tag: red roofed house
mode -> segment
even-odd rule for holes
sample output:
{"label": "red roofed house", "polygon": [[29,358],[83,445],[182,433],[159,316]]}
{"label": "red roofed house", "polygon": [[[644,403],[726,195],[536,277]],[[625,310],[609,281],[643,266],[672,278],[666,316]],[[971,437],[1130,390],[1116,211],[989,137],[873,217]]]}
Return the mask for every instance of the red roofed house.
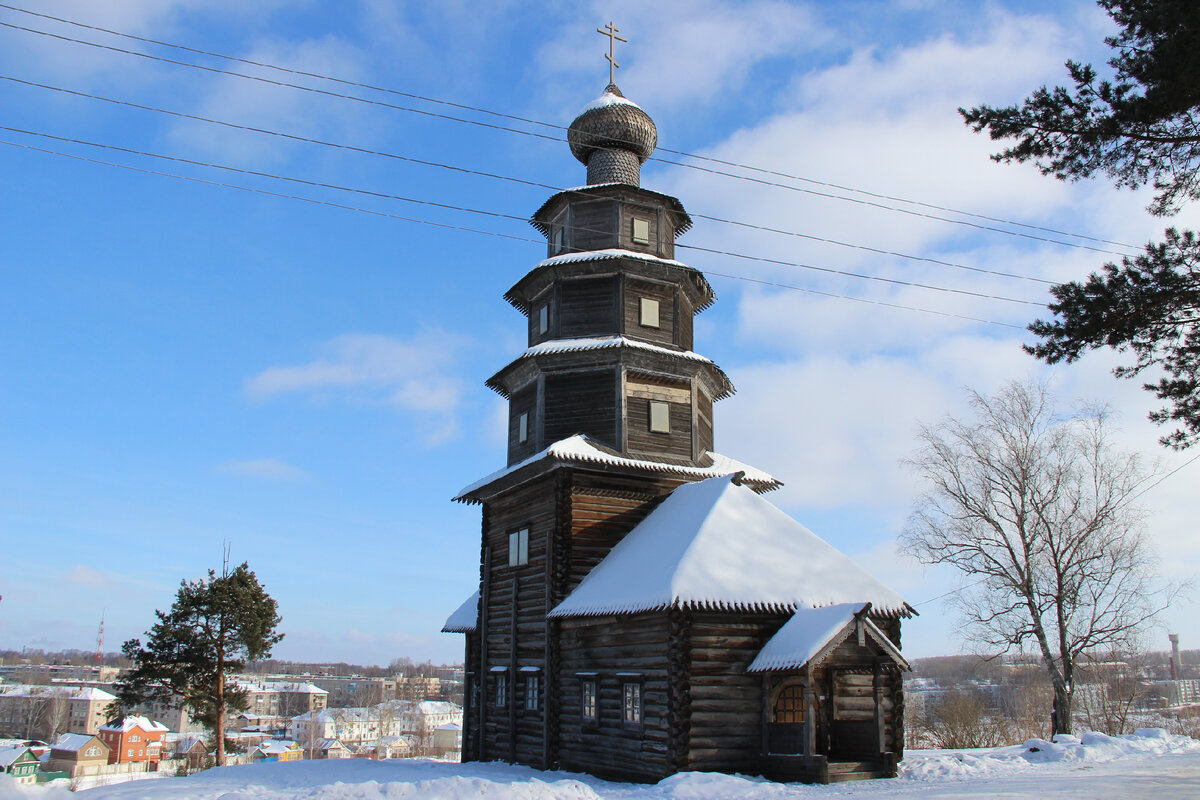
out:
{"label": "red roofed house", "polygon": [[160,723],[152,721],[145,716],[131,715],[108,723],[100,728],[97,735],[109,748],[109,764],[139,762],[156,765],[161,758],[162,737],[169,730]]}

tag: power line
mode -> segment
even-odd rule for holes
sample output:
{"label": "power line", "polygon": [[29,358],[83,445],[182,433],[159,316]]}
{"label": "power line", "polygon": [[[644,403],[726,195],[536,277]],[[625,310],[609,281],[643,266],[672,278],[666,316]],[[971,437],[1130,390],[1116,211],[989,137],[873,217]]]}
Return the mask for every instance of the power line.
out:
{"label": "power line", "polygon": [[[25,80],[0,74],[0,79],[28,86],[168,115],[200,122],[312,144],[394,159],[523,185],[555,192],[564,191],[559,188],[548,184],[406,156],[261,128],[171,110]],[[875,250],[884,253],[914,260],[930,262],[964,270],[979,271],[1011,277],[1005,273],[888,251]],[[706,216],[708,220],[726,224],[757,228],[750,224]],[[869,247],[823,239],[827,242],[857,249],[876,250]],[[762,228],[771,231],[808,238],[805,234]],[[1053,282],[1025,278],[1032,281],[1048,284]],[[791,266],[805,266],[800,263]],[[1031,303],[1038,306],[1044,303]],[[1013,302],[1032,302],[1011,300]]]}
{"label": "power line", "polygon": [[[0,21],[0,26],[133,56],[319,94],[472,125],[559,142],[560,137],[413,108],[315,88],[162,57],[74,38]],[[93,26],[0,3],[0,7],[120,37],[273,70],[396,95],[560,130],[566,127],[491,110],[310,72],[292,69]],[[725,160],[659,147],[659,151],[863,195],[880,200],[887,200],[994,222],[1137,250],[1137,246],[1083,235],[869,191]],[[837,195],[655,157],[658,162],[809,194],[823,198],[840,200],[933,220],[1070,247],[1075,247],[1118,256],[1127,254],[1097,248],[894,207],[885,204]]]}
{"label": "power line", "polygon": [[[117,168],[144,174],[163,177],[279,198],[294,200],[311,204],[452,230],[478,234],[520,242],[544,245],[543,240],[442,223],[354,206],[224,182],[210,180],[97,159],[17,142],[0,139],[1,144],[89,163]],[[1012,324],[957,315],[914,306],[887,303],[803,288],[785,284],[768,282],[743,276],[705,272],[714,275],[730,279],[826,296],[831,298],[870,303],[897,309],[963,319],[1006,328],[1018,328]]]}
{"label": "power line", "polygon": [[[525,218],[514,215],[349,187],[191,159],[150,152],[74,138],[65,137],[1,125],[2,130],[64,142],[219,170],[297,183],[305,185],[430,206],[451,210],[525,222]],[[851,272],[849,271],[702,247],[676,244],[676,246],[717,255],[778,265],[890,284],[992,300],[1032,305],[1040,307],[1045,303],[1016,299],[959,289]],[[589,228],[579,228],[584,231],[596,232]]]}

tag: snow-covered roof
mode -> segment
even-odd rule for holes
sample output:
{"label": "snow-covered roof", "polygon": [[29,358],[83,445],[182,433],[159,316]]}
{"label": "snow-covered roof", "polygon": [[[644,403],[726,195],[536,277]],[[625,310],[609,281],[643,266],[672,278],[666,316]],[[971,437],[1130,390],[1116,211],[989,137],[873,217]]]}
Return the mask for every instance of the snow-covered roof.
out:
{"label": "snow-covered roof", "polygon": [[74,752],[78,751],[93,741],[99,741],[95,736],[88,734],[64,733],[55,740],[51,746],[53,750],[68,752]]}
{"label": "snow-covered roof", "polygon": [[500,470],[462,489],[453,500],[463,502],[480,502],[473,495],[477,491],[502,478],[526,466],[545,459],[555,459],[566,462],[638,468],[696,478],[724,477],[739,473],[743,474],[742,481],[764,490],[776,489],[783,484],[772,475],[731,458],[710,451],[706,454],[712,463],[706,467],[692,467],[621,456],[595,445],[586,435],[577,434],[560,441],[512,466]]}
{"label": "snow-covered roof", "polygon": [[287,740],[282,740],[272,739],[261,742],[258,746],[258,750],[265,754],[277,754],[289,752],[298,748],[297,742]]}
{"label": "snow-covered roof", "polygon": [[639,105],[623,96],[614,93],[610,91],[605,91],[602,95],[584,105],[576,116],[580,116],[586,112],[614,105],[626,105],[641,109]]}
{"label": "snow-covered roof", "polygon": [[618,335],[569,338],[548,340],[528,348],[520,355],[486,381],[487,387],[508,398],[509,392],[502,380],[503,375],[523,360],[540,355],[625,348],[675,357],[704,364],[714,372],[717,383],[713,400],[719,400],[733,395],[736,390],[726,373],[710,359],[693,351],[674,349]]}
{"label": "snow-covered roof", "polygon": [[74,700],[115,701],[117,696],[98,688],[92,687],[74,687],[58,685],[41,685],[5,684],[0,687],[0,695],[11,697],[63,697]]}
{"label": "snow-covered roof", "polygon": [[631,613],[675,606],[735,610],[786,611],[844,603],[871,603],[880,614],[900,615],[912,611],[903,598],[754,491],[727,478],[714,478],[678,487],[611,550],[566,599],[549,613],[554,617]]}
{"label": "snow-covered roof", "polygon": [[251,693],[267,693],[271,692],[322,695],[327,695],[328,691],[306,682],[300,681],[266,681],[239,679],[233,682],[238,688]]}
{"label": "snow-covered roof", "polygon": [[538,263],[538,267],[552,266],[557,264],[572,263],[607,259],[612,258],[630,258],[645,261],[655,262],[677,267],[692,269],[686,263],[671,259],[667,259],[647,253],[620,248],[607,248],[603,249],[567,253],[547,258]]}
{"label": "snow-covered roof", "polygon": [[155,722],[142,715],[130,715],[121,719],[111,721],[100,727],[100,730],[111,731],[127,732],[137,727],[147,732],[162,731],[168,731],[169,729],[161,723]]}
{"label": "snow-covered roof", "polygon": [[29,748],[24,746],[10,746],[8,747],[0,747],[0,768],[4,769],[8,768],[27,752],[30,752]]}
{"label": "snow-covered roof", "polygon": [[447,619],[441,631],[451,633],[465,633],[475,631],[477,626],[478,606],[480,595],[478,589]]}
{"label": "snow-covered roof", "polygon": [[776,634],[766,643],[749,667],[748,672],[798,668],[805,666],[831,641],[855,621],[856,616],[868,608],[869,603],[842,603],[818,608],[798,609]]}

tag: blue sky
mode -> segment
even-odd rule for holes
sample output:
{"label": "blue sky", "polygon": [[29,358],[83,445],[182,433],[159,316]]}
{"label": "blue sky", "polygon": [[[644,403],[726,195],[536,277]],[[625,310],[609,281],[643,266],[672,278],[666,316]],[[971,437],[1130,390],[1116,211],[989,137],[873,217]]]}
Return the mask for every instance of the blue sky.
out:
{"label": "blue sky", "polygon": [[[450,503],[459,488],[503,465],[503,403],[481,384],[525,346],[522,320],[501,295],[545,254],[527,223],[233,173],[0,129],[0,162],[4,196],[0,228],[0,534],[0,647],[91,648],[103,613],[108,650],[145,630],[182,580],[218,566],[226,540],[236,561],[247,560],[281,606],[284,658],[385,663],[398,656],[447,661],[461,658],[461,638],[436,632],[477,581],[479,509]],[[657,121],[660,145],[882,194],[1136,245],[1159,235],[1165,223],[1143,212],[1149,197],[1097,181],[1066,185],[986,158],[992,146],[958,122],[956,106],[1016,101],[1041,83],[1060,81],[1067,56],[1100,61],[1108,20],[1091,2],[625,2],[591,3],[167,0],[48,0],[35,4],[9,4],[135,35],[565,126],[607,84],[606,41],[593,31],[612,18],[630,42],[618,51],[620,87]],[[871,301],[867,303],[711,276],[720,301],[697,320],[697,349],[721,363],[740,390],[716,410],[718,450],[776,473],[788,485],[772,499],[916,603],[954,589],[955,575],[897,557],[894,544],[919,487],[898,461],[913,451],[916,423],[963,411],[963,386],[989,391],[1011,378],[1046,377],[1063,397],[1112,403],[1125,427],[1122,442],[1171,470],[1192,456],[1163,452],[1145,415],[1152,404],[1134,383],[1113,381],[1109,353],[1050,370],[1019,351],[1038,307],[683,250],[679,257],[702,269]],[[383,107],[383,102],[556,136],[550,128],[181,52],[0,8],[1,23],[370,99],[363,103],[151,60],[0,26],[0,75],[0,106],[8,128],[527,218],[552,190],[362,152],[386,153],[563,188],[586,180],[564,143]],[[1113,256],[1107,255],[650,161],[642,185],[679,196],[690,212],[1048,281],[1080,277]],[[682,244],[1042,303],[1045,284],[700,220]],[[1190,578],[1200,565],[1195,465],[1183,468],[1141,498],[1169,577]],[[906,651],[917,657],[960,651],[952,612],[935,601],[905,628]],[[107,166],[27,149],[32,147],[371,210],[374,215]],[[345,146],[332,148],[31,86],[28,82]],[[1200,642],[1195,600],[1179,600],[1165,618],[1187,644]],[[512,239],[402,221],[388,214],[489,231]],[[889,200],[876,202],[939,216],[961,217]]]}

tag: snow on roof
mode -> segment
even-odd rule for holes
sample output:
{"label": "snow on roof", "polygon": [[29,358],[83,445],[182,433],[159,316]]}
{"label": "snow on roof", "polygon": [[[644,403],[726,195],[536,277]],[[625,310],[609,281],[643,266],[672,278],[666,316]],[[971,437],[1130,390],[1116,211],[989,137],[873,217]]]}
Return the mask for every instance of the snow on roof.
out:
{"label": "snow on roof", "polygon": [[72,687],[57,685],[41,685],[7,684],[0,686],[0,695],[11,697],[66,697],[70,699],[108,701],[116,701],[116,696],[99,688],[91,687]]}
{"label": "snow on roof", "polygon": [[166,726],[160,723],[151,721],[149,718],[142,715],[130,715],[121,719],[111,721],[102,726],[99,730],[127,732],[136,727],[148,732],[169,730]]}
{"label": "snow on roof", "polygon": [[258,749],[265,754],[276,754],[289,752],[299,748],[295,741],[272,739],[263,741],[258,745]]}
{"label": "snow on roof", "polygon": [[581,434],[577,434],[560,441],[512,466],[497,471],[461,490],[453,500],[463,502],[480,502],[471,495],[480,489],[526,466],[548,458],[577,463],[632,467],[699,478],[724,477],[743,472],[743,481],[766,490],[777,488],[783,484],[772,475],[731,458],[709,451],[706,455],[713,461],[709,467],[693,467],[625,457],[602,449],[591,442],[589,438]]}
{"label": "snow on roof", "polygon": [[233,681],[237,688],[253,693],[267,693],[272,692],[323,695],[327,695],[328,691],[306,682],[298,681],[262,681],[242,679]]}
{"label": "snow on roof", "polygon": [[10,746],[6,747],[0,747],[0,768],[8,768],[23,755],[30,751],[28,747],[22,746]]}
{"label": "snow on roof", "polygon": [[443,724],[436,727],[435,730],[462,730],[462,726],[460,724],[452,722],[448,722]]}
{"label": "snow on roof", "polygon": [[617,335],[596,337],[585,337],[547,340],[529,348],[485,382],[488,387],[505,397],[510,395],[499,379],[505,372],[525,359],[544,354],[626,348],[667,355],[705,364],[716,372],[718,383],[714,400],[719,400],[733,395],[736,390],[725,372],[710,359],[693,351],[674,349]]}
{"label": "snow on roof", "polygon": [[477,626],[478,604],[481,595],[477,589],[447,620],[440,631],[451,633],[465,633],[475,631]]}
{"label": "snow on roof", "polygon": [[825,646],[848,626],[853,623],[856,616],[868,607],[868,603],[842,603],[818,608],[799,609],[765,645],[748,668],[750,672],[795,668],[801,668],[814,658]]}
{"label": "snow on roof", "polygon": [[689,265],[679,261],[655,256],[651,254],[619,248],[607,248],[603,249],[567,253],[547,258],[538,263],[537,268],[560,264],[607,259],[620,257],[659,263],[688,269],[692,269]]}
{"label": "snow on roof", "polygon": [[89,734],[63,733],[57,738],[52,745],[52,750],[56,750],[70,752],[76,752],[97,738]]}
{"label": "snow on roof", "polygon": [[605,91],[602,95],[584,105],[576,116],[581,116],[589,111],[604,108],[613,105],[626,105],[641,109],[639,105],[622,96],[613,93],[609,91]]}
{"label": "snow on roof", "polygon": [[851,602],[870,603],[881,613],[898,615],[912,611],[903,598],[868,574],[858,565],[755,492],[726,478],[714,478],[678,487],[611,550],[566,599],[548,614],[553,617],[630,613],[679,606],[704,608],[785,611]]}

